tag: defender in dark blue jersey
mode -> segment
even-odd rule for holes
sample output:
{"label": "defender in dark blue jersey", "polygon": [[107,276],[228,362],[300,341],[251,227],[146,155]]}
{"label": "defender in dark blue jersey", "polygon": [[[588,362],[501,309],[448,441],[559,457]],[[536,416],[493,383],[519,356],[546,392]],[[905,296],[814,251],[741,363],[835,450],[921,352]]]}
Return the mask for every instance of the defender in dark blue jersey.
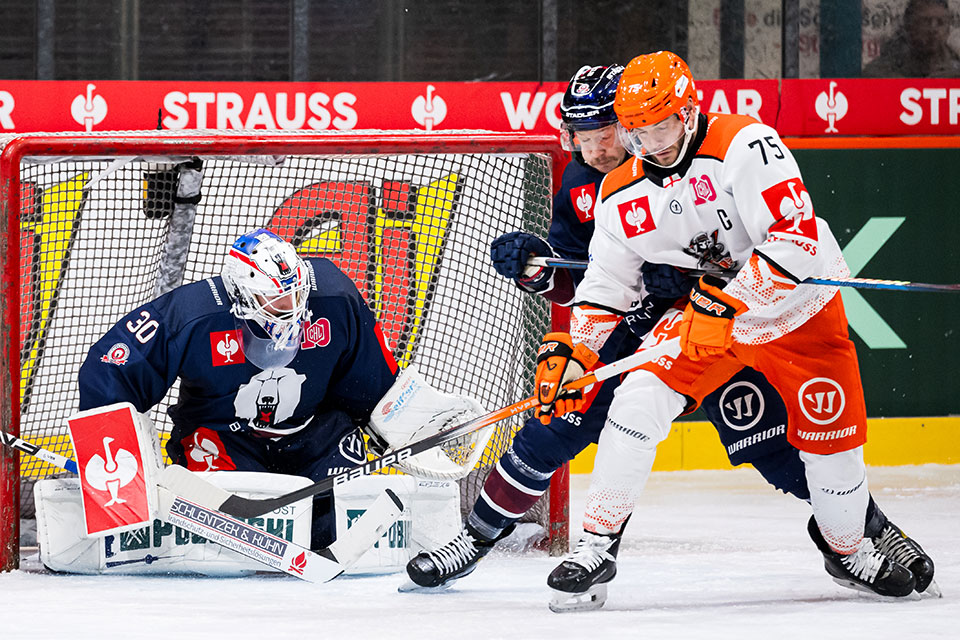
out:
{"label": "defender in dark blue jersey", "polygon": [[[365,462],[366,454],[360,426],[367,424],[371,411],[396,379],[397,367],[374,317],[351,280],[326,258],[301,259],[293,247],[269,231],[261,229],[240,236],[230,250],[222,275],[179,287],[128,313],[91,348],[79,372],[80,410],[127,401],[143,413],[159,403],[178,378],[180,382],[179,400],[168,410],[174,426],[166,449],[173,462],[197,471],[232,470],[284,473],[320,480],[333,472]],[[314,501],[313,549],[329,546],[335,535],[332,497],[323,495]]]}
{"label": "defender in dark blue jersey", "polygon": [[[570,305],[584,271],[526,265],[531,256],[586,260],[594,227],[593,210],[603,177],[628,158],[616,135],[617,119],[613,106],[622,65],[583,66],[570,81],[561,103],[561,142],[574,158],[564,170],[561,185],[554,197],[552,218],[547,240],[519,230],[502,235],[491,244],[491,256],[495,269],[525,291],[539,294],[559,305]],[[512,533],[515,522],[531,508],[546,490],[555,471],[599,438],[618,380],[610,380],[588,392],[580,410],[542,422],[535,417],[528,420],[490,474],[459,536],[437,551],[421,553],[406,565],[411,581],[423,587],[439,587],[471,573],[480,559],[501,539]],[[706,415],[715,426],[732,465],[751,463],[773,487],[808,502],[809,492],[799,451],[786,440],[787,412],[781,398],[761,374],[746,367],[701,403]],[[642,271],[647,296],[619,323],[599,354],[601,363],[609,363],[633,353],[664,312],[679,300],[684,303],[695,279],[668,265],[645,264]],[[596,578],[601,570],[611,575],[613,560],[592,572],[575,563],[564,562],[558,569],[564,582]],[[870,499],[867,530],[877,538],[895,528]],[[931,561],[908,537],[912,555],[923,564]],[[614,559],[622,530],[605,545]]]}

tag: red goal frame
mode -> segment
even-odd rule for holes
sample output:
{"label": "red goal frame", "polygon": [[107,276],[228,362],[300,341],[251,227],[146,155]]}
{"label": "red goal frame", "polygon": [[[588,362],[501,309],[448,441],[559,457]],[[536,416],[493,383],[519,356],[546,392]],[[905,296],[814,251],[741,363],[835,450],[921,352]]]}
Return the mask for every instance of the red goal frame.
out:
{"label": "red goal frame", "polygon": [[[20,435],[20,289],[20,250],[18,238],[21,211],[20,170],[22,158],[38,156],[57,157],[111,155],[159,156],[184,155],[256,155],[390,153],[535,153],[548,155],[551,159],[553,192],[559,188],[561,173],[569,157],[561,148],[555,136],[481,132],[397,132],[377,131],[328,134],[277,132],[144,131],[89,134],[34,134],[8,137],[0,158],[0,304],[5,329],[0,335],[0,428],[16,436]],[[0,445],[0,571],[13,570],[19,567],[20,492],[19,452]],[[569,543],[569,468],[566,464],[552,477],[548,534],[550,552],[556,555],[566,553]],[[567,314],[554,306],[553,323],[555,327],[565,327]]]}

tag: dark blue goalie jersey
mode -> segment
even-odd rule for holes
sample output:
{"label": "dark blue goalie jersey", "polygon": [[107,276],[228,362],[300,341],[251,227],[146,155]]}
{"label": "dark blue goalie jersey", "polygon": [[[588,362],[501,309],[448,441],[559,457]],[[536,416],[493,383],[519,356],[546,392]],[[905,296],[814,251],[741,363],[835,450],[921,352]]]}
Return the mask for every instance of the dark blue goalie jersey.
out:
{"label": "dark blue goalie jersey", "polygon": [[307,305],[309,312],[299,352],[287,366],[265,372],[246,361],[228,297],[220,276],[184,285],[130,312],[94,344],[79,372],[80,410],[128,400],[142,413],[159,403],[178,377],[181,382],[178,402],[168,410],[177,432],[186,433],[200,427],[275,437],[295,433],[310,426],[315,417],[336,408],[358,422],[367,420],[372,409],[394,382],[397,367],[374,317],[351,280],[326,258],[306,259],[311,285]]}

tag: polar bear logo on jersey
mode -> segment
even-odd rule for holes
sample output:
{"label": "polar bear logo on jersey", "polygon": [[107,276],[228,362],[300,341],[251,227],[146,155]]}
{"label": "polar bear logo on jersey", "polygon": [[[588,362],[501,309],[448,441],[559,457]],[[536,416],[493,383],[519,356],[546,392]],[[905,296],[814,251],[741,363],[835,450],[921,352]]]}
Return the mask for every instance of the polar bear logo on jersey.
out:
{"label": "polar bear logo on jersey", "polygon": [[293,415],[300,401],[301,389],[306,377],[289,368],[282,368],[274,370],[260,372],[252,378],[250,382],[240,387],[235,398],[235,406],[236,416],[247,420],[253,430],[281,433],[285,430],[276,426]]}

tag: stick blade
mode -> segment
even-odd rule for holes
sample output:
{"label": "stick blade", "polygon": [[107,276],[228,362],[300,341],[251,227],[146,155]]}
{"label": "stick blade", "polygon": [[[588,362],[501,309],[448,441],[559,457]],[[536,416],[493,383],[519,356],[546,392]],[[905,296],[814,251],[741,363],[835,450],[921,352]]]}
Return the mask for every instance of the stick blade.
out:
{"label": "stick blade", "polygon": [[397,520],[403,512],[404,506],[402,502],[392,490],[386,489],[346,532],[338,532],[336,541],[327,549],[344,568],[348,568],[357,562],[380,538]]}

